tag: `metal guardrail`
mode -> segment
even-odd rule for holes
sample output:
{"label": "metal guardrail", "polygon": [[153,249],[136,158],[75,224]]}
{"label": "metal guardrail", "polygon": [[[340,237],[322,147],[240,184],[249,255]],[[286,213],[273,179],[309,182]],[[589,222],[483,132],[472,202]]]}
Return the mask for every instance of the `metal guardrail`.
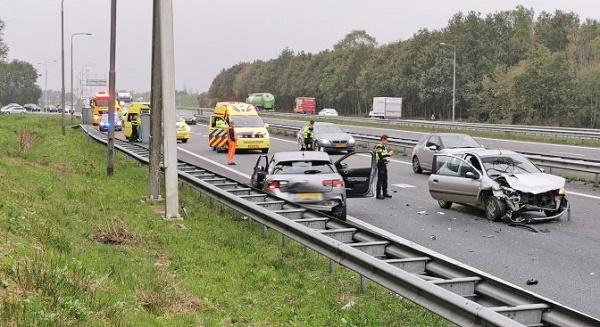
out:
{"label": "metal guardrail", "polygon": [[[361,117],[351,117],[347,116],[327,117],[323,116],[318,118],[332,119],[370,123],[376,123],[384,125],[395,125],[439,129],[462,130],[512,133],[543,136],[562,137],[597,140],[600,140],[600,129],[582,128],[517,125],[459,122],[398,119],[377,119]],[[269,114],[285,117],[306,117],[308,116],[294,113],[274,112],[269,112]],[[208,108],[180,107],[181,109],[190,110],[203,111],[207,110],[212,111],[212,109]]]}
{"label": "metal guardrail", "polygon": [[[542,154],[531,152],[520,152],[540,167],[547,169],[549,173],[554,173],[569,177],[583,178],[597,183],[600,182],[600,160],[584,160],[563,156]],[[388,140],[391,146],[401,150],[401,152],[407,155],[411,154],[412,149],[419,140],[416,140],[390,137]],[[358,143],[366,147],[371,148],[375,146],[379,141],[379,136],[371,135],[350,132],[350,134],[355,138]],[[293,126],[274,124],[269,124],[269,130],[281,134],[295,137],[299,129],[297,126]]]}
{"label": "metal guardrail", "polygon": [[[193,164],[179,160],[178,165],[179,180],[201,191],[212,198],[265,226],[282,234],[284,242],[289,238],[329,258],[331,265],[339,264],[361,274],[361,286],[369,279],[443,317],[462,326],[596,326],[600,326],[600,320],[523,289],[412,243],[401,243],[364,229],[356,224],[336,219],[273,196]],[[149,151],[140,145],[117,140],[115,148],[147,164]],[[86,133],[99,142],[106,143],[106,136],[90,126],[81,126]]]}

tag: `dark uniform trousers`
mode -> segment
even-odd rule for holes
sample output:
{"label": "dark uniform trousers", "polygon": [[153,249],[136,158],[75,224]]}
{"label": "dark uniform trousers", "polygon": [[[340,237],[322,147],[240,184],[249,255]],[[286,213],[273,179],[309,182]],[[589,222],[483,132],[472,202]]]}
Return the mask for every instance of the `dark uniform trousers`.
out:
{"label": "dark uniform trousers", "polygon": [[388,179],[387,164],[385,163],[378,163],[377,166],[377,173],[376,194],[379,195],[388,194]]}

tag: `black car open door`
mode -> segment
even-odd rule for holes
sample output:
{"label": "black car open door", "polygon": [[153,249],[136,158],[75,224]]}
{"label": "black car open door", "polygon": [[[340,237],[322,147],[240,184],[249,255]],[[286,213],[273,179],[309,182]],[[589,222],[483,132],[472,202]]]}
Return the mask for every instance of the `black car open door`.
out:
{"label": "black car open door", "polygon": [[263,154],[258,157],[251,178],[251,185],[256,188],[261,189],[264,181],[267,174],[268,162],[268,158],[266,154]]}
{"label": "black car open door", "polygon": [[370,197],[374,195],[372,184],[374,180],[376,172],[376,160],[375,153],[371,151],[357,151],[346,155],[334,163],[338,171],[344,180],[346,191],[347,198],[360,197]]}

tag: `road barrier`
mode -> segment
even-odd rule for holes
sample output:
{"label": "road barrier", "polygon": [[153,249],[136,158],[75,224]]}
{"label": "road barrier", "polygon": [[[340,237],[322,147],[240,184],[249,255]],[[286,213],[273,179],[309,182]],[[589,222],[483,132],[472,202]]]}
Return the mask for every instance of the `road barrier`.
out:
{"label": "road barrier", "polygon": [[[600,326],[600,320],[528,291],[408,241],[397,241],[367,230],[360,225],[334,218],[273,196],[193,164],[178,160],[178,173],[181,181],[265,227],[281,233],[284,247],[287,239],[291,239],[329,258],[331,268],[338,264],[357,272],[361,277],[361,286],[365,286],[367,280],[371,280],[441,316],[461,326]],[[148,162],[148,149],[138,144],[115,140],[115,148],[144,163]],[[106,135],[86,124],[81,127],[93,139],[106,144]]]}

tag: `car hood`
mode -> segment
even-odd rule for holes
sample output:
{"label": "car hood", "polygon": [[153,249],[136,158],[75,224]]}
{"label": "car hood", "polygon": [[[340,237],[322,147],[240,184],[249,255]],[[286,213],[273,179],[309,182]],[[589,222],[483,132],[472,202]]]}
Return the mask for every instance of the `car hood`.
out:
{"label": "car hood", "polygon": [[315,134],[315,135],[317,139],[336,140],[346,140],[350,139],[351,135],[347,133],[317,133],[319,134]]}
{"label": "car hood", "polygon": [[495,179],[503,178],[510,187],[520,192],[537,194],[559,189],[565,187],[565,178],[545,173],[530,173],[528,174],[503,174]]}

